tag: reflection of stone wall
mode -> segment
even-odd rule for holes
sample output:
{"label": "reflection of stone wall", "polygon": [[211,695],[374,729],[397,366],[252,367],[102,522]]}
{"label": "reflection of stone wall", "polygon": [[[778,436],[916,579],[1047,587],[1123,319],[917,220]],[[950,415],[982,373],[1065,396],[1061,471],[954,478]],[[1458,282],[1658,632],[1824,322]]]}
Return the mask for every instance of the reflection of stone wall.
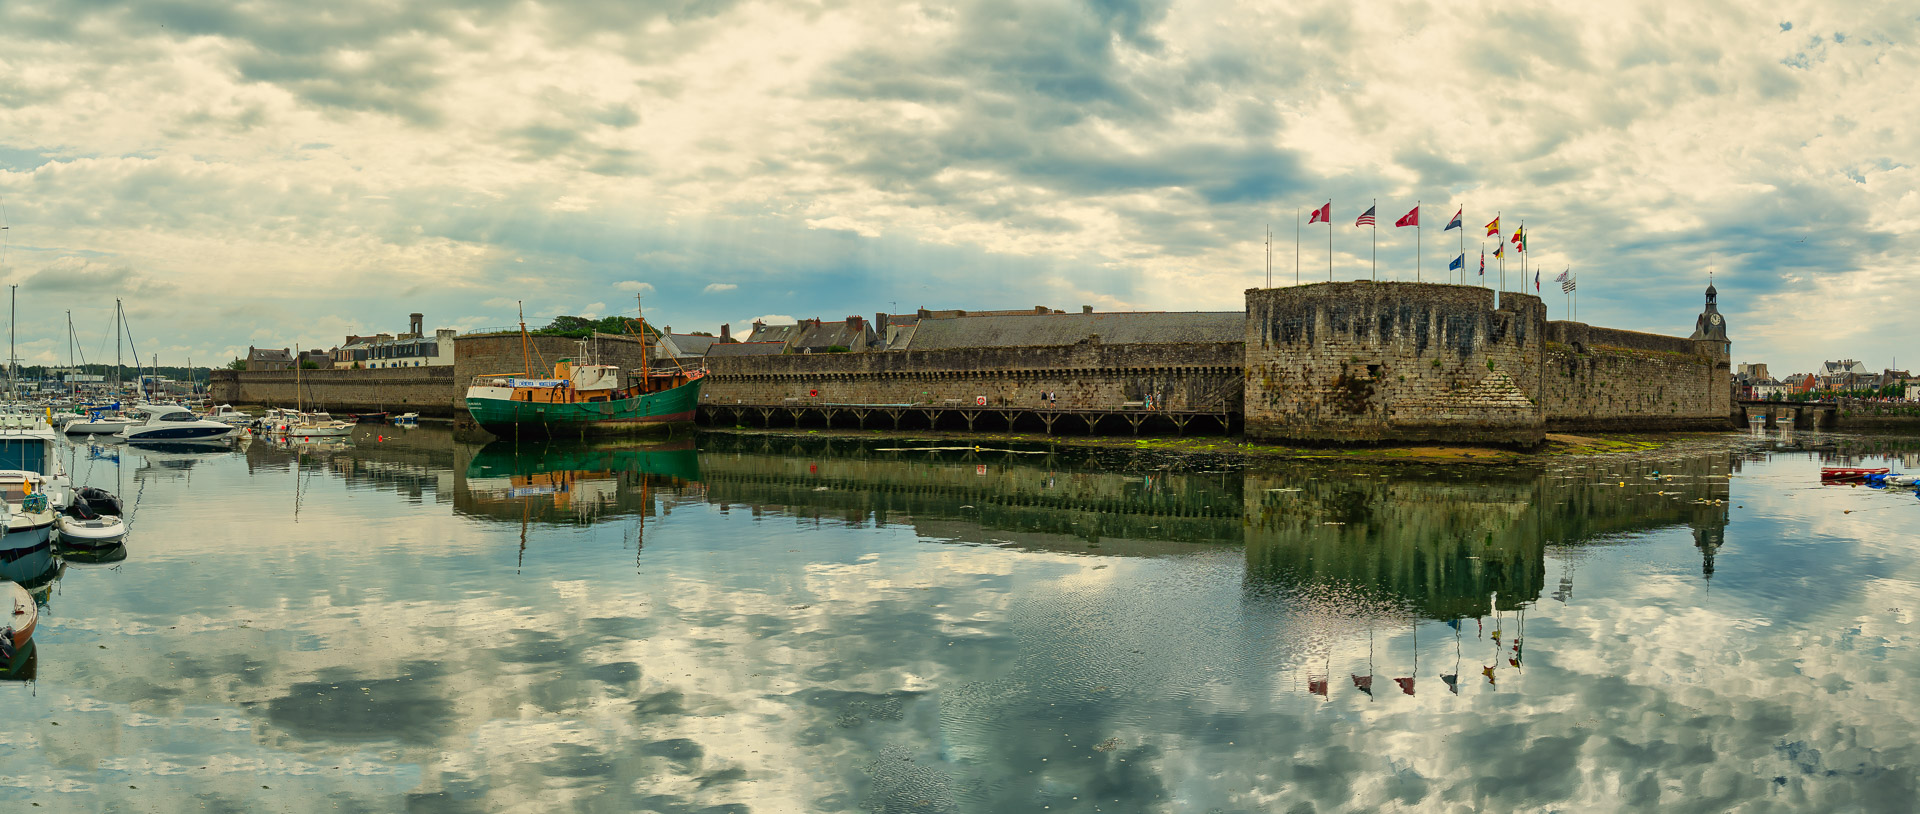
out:
{"label": "reflection of stone wall", "polygon": [[1496,310],[1494,291],[1478,287],[1434,284],[1354,282],[1247,291],[1245,427],[1248,436],[1309,441],[1448,441],[1536,444],[1543,438],[1544,416],[1539,400],[1544,307],[1537,297],[1507,293]]}
{"label": "reflection of stone wall", "polygon": [[1385,606],[1399,606],[1425,617],[1443,619],[1478,616],[1538,599],[1543,588],[1545,546],[1602,543],[1611,536],[1681,525],[1693,527],[1708,575],[1726,523],[1729,459],[1723,455],[1639,463],[1614,459],[1578,462],[1548,473],[1460,477],[1412,475],[1399,472],[1308,477],[1299,471],[1247,476],[1246,550],[1250,583],[1305,593],[1353,593]]}
{"label": "reflection of stone wall", "polygon": [[707,361],[710,372],[701,396],[704,403],[780,404],[790,399],[847,404],[973,404],[982,396],[993,406],[1038,407],[1044,392],[1056,393],[1058,407],[1115,409],[1152,395],[1164,409],[1240,411],[1242,353],[1238,343],[1107,345],[1094,342],[1060,347],[1027,347],[715,358]]}

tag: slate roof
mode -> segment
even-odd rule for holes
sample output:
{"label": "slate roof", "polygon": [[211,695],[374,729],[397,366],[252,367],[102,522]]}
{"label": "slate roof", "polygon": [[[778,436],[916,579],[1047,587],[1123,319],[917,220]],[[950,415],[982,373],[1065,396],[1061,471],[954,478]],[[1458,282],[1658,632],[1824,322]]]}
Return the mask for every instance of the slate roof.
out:
{"label": "slate roof", "polygon": [[1244,312],[1125,312],[966,317],[921,320],[904,343],[896,342],[888,349],[927,350],[978,347],[1039,347],[1072,345],[1096,334],[1102,344],[1138,344],[1242,342],[1246,329]]}
{"label": "slate roof", "polygon": [[785,343],[780,341],[769,342],[744,342],[715,344],[706,353],[707,358],[747,356],[778,355],[784,351]]}
{"label": "slate roof", "polygon": [[813,324],[810,320],[801,324],[804,329],[791,343],[793,350],[820,352],[832,347],[841,347],[853,351],[864,350],[874,339],[874,333],[863,323],[857,327],[849,326],[844,321]]}
{"label": "slate roof", "polygon": [[745,341],[749,343],[755,343],[772,341],[785,342],[795,336],[801,326],[797,324],[773,325],[761,324],[753,331]]}
{"label": "slate roof", "polygon": [[667,334],[662,336],[660,346],[661,351],[677,358],[695,358],[703,356],[718,342],[718,337],[687,334]]}
{"label": "slate roof", "polygon": [[292,357],[288,349],[254,348],[250,348],[248,360],[262,362],[281,362],[292,363]]}

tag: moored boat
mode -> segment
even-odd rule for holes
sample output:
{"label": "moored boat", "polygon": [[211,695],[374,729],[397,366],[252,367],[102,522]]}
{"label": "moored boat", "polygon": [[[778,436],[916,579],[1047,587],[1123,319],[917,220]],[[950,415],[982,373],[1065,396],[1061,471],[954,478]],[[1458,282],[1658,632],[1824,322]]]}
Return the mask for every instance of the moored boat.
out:
{"label": "moored boat", "polygon": [[6,582],[0,589],[0,608],[10,609],[6,618],[0,621],[0,659],[11,661],[16,653],[25,648],[32,636],[37,623],[38,613],[37,602],[25,588],[13,582]]}
{"label": "moored boat", "polygon": [[1868,475],[1885,475],[1891,471],[1887,467],[1873,468],[1849,467],[1823,467],[1821,471],[1821,480],[1826,481],[1864,480]]}

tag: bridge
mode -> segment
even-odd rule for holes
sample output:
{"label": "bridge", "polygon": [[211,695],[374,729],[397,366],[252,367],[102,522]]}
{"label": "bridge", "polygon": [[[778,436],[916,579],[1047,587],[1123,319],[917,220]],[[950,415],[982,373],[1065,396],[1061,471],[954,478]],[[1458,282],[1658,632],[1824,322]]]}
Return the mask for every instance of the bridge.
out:
{"label": "bridge", "polygon": [[1837,426],[1840,405],[1829,403],[1803,403],[1750,400],[1739,400],[1734,403],[1732,419],[1736,427],[1743,428],[1757,426],[1767,429],[1786,428],[1798,430],[1830,430]]}

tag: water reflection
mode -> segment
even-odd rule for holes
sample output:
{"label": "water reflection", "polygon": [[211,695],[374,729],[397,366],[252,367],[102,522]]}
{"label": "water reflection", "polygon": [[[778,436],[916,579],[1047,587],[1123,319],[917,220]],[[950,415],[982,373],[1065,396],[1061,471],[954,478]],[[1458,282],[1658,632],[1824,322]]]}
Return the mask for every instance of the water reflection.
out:
{"label": "water reflection", "polygon": [[[11,695],[0,738],[35,748],[1,753],[0,799],[69,808],[258,809],[293,800],[359,809],[757,811],[1766,809],[1897,810],[1915,777],[1904,733],[1920,720],[1904,689],[1915,677],[1915,554],[1894,544],[1912,499],[1863,489],[1823,489],[1797,474],[1827,452],[1749,447],[1553,463],[1529,470],[1426,470],[1319,463],[1244,470],[1139,452],[1083,452],[713,435],[661,445],[456,445],[444,431],[382,429],[326,449],[264,445],[193,458],[186,476],[142,480],[133,550],[102,569],[72,563],[39,640],[36,693]],[[97,461],[95,483],[157,468],[129,450],[123,472]],[[205,520],[245,513],[246,529]]]}

